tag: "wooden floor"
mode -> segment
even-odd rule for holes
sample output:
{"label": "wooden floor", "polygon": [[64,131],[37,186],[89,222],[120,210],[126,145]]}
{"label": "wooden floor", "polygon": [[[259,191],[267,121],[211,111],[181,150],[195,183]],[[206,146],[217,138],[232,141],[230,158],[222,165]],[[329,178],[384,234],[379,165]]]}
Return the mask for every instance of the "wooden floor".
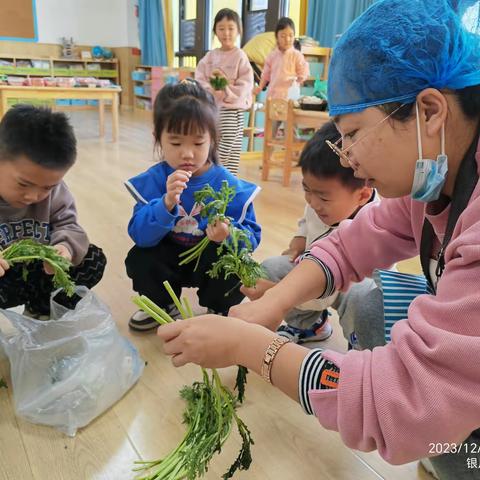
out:
{"label": "wooden floor", "polygon": [[[129,300],[132,294],[130,282],[125,275],[123,261],[131,244],[126,228],[134,202],[122,184],[125,179],[148,168],[153,160],[151,126],[145,118],[128,112],[121,114],[120,141],[116,144],[97,138],[98,125],[94,112],[75,112],[71,115],[79,141],[79,159],[66,179],[76,198],[81,223],[89,233],[91,241],[103,247],[109,261],[104,279],[95,290],[111,308],[121,333],[130,338],[148,364],[140,381],[120,402],[77,434],[76,438],[69,438],[51,428],[30,424],[14,415],[11,389],[0,389],[0,479],[19,480],[121,480],[135,478],[131,471],[134,460],[160,458],[178,443],[184,431],[181,419],[183,407],[178,395],[180,388],[198,378],[199,369],[193,365],[175,370],[163,354],[160,343],[154,334],[131,334],[127,326],[128,317],[135,309]],[[250,428],[254,437],[253,464],[249,471],[238,474],[235,478],[256,480],[377,479],[426,479],[430,477],[415,463],[399,467],[390,466],[375,452],[367,454],[353,451],[343,445],[338,434],[322,429],[314,417],[305,416],[300,407],[269,385],[250,375],[245,402],[239,413]],[[303,212],[303,201],[298,173],[294,174],[291,188],[281,187],[280,172],[272,172],[271,181],[260,183],[259,162],[245,161],[241,169],[241,176],[261,184],[263,190],[255,203],[258,218],[263,227],[263,240],[256,254],[259,259],[278,253],[286,246],[295,229],[296,220]],[[205,479],[219,479],[236,455],[239,439],[235,437],[228,442],[221,456],[216,457]],[[346,345],[334,318],[334,335],[326,343],[329,347],[344,350]],[[0,374],[10,382],[8,360],[0,354]],[[234,370],[228,369],[221,372],[227,382],[233,383]]]}

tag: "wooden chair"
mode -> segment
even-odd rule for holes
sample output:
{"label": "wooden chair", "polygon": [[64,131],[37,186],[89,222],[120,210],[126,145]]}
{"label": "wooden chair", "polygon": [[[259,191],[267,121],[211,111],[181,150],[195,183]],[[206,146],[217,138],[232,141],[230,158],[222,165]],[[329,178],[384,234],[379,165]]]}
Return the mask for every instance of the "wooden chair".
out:
{"label": "wooden chair", "polygon": [[247,151],[251,153],[254,149],[255,127],[255,117],[256,113],[255,109],[256,101],[256,97],[254,94],[252,97],[252,104],[249,110],[248,109],[249,115],[248,126],[244,127],[243,134],[244,137],[248,137],[248,142]]}
{"label": "wooden chair", "polygon": [[[264,140],[263,158],[262,167],[262,180],[268,180],[271,166],[280,166],[283,170],[283,186],[289,186],[291,174],[293,168],[292,164],[295,152],[301,152],[306,142],[297,140],[294,133],[294,120],[293,101],[289,100],[273,99],[267,99],[265,106],[265,117]],[[284,121],[284,138],[274,138],[272,130],[272,121]],[[283,159],[279,162],[274,159],[275,155],[280,150],[284,152]]]}

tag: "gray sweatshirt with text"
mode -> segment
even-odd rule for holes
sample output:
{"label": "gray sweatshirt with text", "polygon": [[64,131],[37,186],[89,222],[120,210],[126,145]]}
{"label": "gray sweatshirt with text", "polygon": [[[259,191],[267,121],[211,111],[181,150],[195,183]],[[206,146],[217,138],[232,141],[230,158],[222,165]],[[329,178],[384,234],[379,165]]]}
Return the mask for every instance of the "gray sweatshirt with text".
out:
{"label": "gray sweatshirt with text", "polygon": [[78,265],[84,258],[89,246],[89,240],[84,230],[77,222],[77,214],[74,199],[65,183],[61,183],[53,188],[48,197],[41,202],[22,208],[14,208],[0,197],[0,245],[2,249],[14,242],[23,239],[33,239],[43,244],[57,245],[63,243],[71,252],[73,265]]}

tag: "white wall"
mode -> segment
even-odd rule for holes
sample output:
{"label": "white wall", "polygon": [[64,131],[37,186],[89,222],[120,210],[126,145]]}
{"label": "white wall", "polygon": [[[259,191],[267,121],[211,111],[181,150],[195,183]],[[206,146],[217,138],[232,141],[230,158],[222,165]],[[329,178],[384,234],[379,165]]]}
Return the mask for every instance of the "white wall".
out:
{"label": "white wall", "polygon": [[126,6],[127,12],[126,16],[127,24],[127,46],[136,47],[140,48],[139,34],[138,25],[138,18],[134,15],[135,9],[138,4],[138,0],[127,0],[127,4]]}
{"label": "white wall", "polygon": [[100,45],[106,47],[124,47],[128,46],[139,47],[138,32],[134,10],[135,0],[36,0],[38,35],[38,43],[60,43],[61,37],[73,37],[75,43],[81,45]]}

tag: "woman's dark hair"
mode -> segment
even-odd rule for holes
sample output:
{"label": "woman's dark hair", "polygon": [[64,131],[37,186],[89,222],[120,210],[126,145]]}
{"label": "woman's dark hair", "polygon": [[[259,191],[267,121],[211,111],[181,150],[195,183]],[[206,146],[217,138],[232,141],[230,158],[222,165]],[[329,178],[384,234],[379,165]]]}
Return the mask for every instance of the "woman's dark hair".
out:
{"label": "woman's dark hair", "polygon": [[295,25],[292,19],[288,17],[281,17],[278,21],[275,30],[275,36],[277,36],[278,32],[285,29],[285,28],[290,27],[294,32],[295,34]]}
{"label": "woman's dark hair", "polygon": [[157,94],[153,109],[154,131],[155,143],[160,144],[161,135],[164,130],[170,133],[185,135],[208,132],[211,138],[211,146],[209,158],[213,163],[218,164],[217,156],[218,136],[217,123],[218,125],[217,110],[214,98],[210,93],[205,90],[194,80],[186,79],[179,83],[166,85]]}
{"label": "woman's dark hair", "polygon": [[333,143],[337,142],[340,138],[340,134],[337,129],[334,123],[330,121],[322,126],[307,143],[302,152],[298,164],[301,168],[303,173],[308,173],[320,179],[331,178],[336,178],[343,185],[347,188],[354,190],[362,188],[365,184],[365,180],[354,177],[354,171],[350,168],[346,168],[341,165],[339,157],[335,154],[325,142],[328,140]]}
{"label": "woman's dark hair", "polygon": [[242,35],[242,26],[240,18],[238,13],[232,9],[226,8],[222,8],[224,9],[219,10],[216,15],[214,19],[213,28],[213,33],[215,34],[216,27],[219,22],[226,18],[227,19],[235,22],[237,26],[240,35]]}
{"label": "woman's dark hair", "polygon": [[[480,118],[480,85],[477,85],[454,91],[454,93],[457,97],[463,112],[469,119],[476,119]],[[397,109],[399,109],[391,118],[398,121],[403,122],[407,121],[414,113],[415,102],[408,104],[402,106],[402,102],[395,102],[382,105],[378,107],[388,115],[395,111]]]}

